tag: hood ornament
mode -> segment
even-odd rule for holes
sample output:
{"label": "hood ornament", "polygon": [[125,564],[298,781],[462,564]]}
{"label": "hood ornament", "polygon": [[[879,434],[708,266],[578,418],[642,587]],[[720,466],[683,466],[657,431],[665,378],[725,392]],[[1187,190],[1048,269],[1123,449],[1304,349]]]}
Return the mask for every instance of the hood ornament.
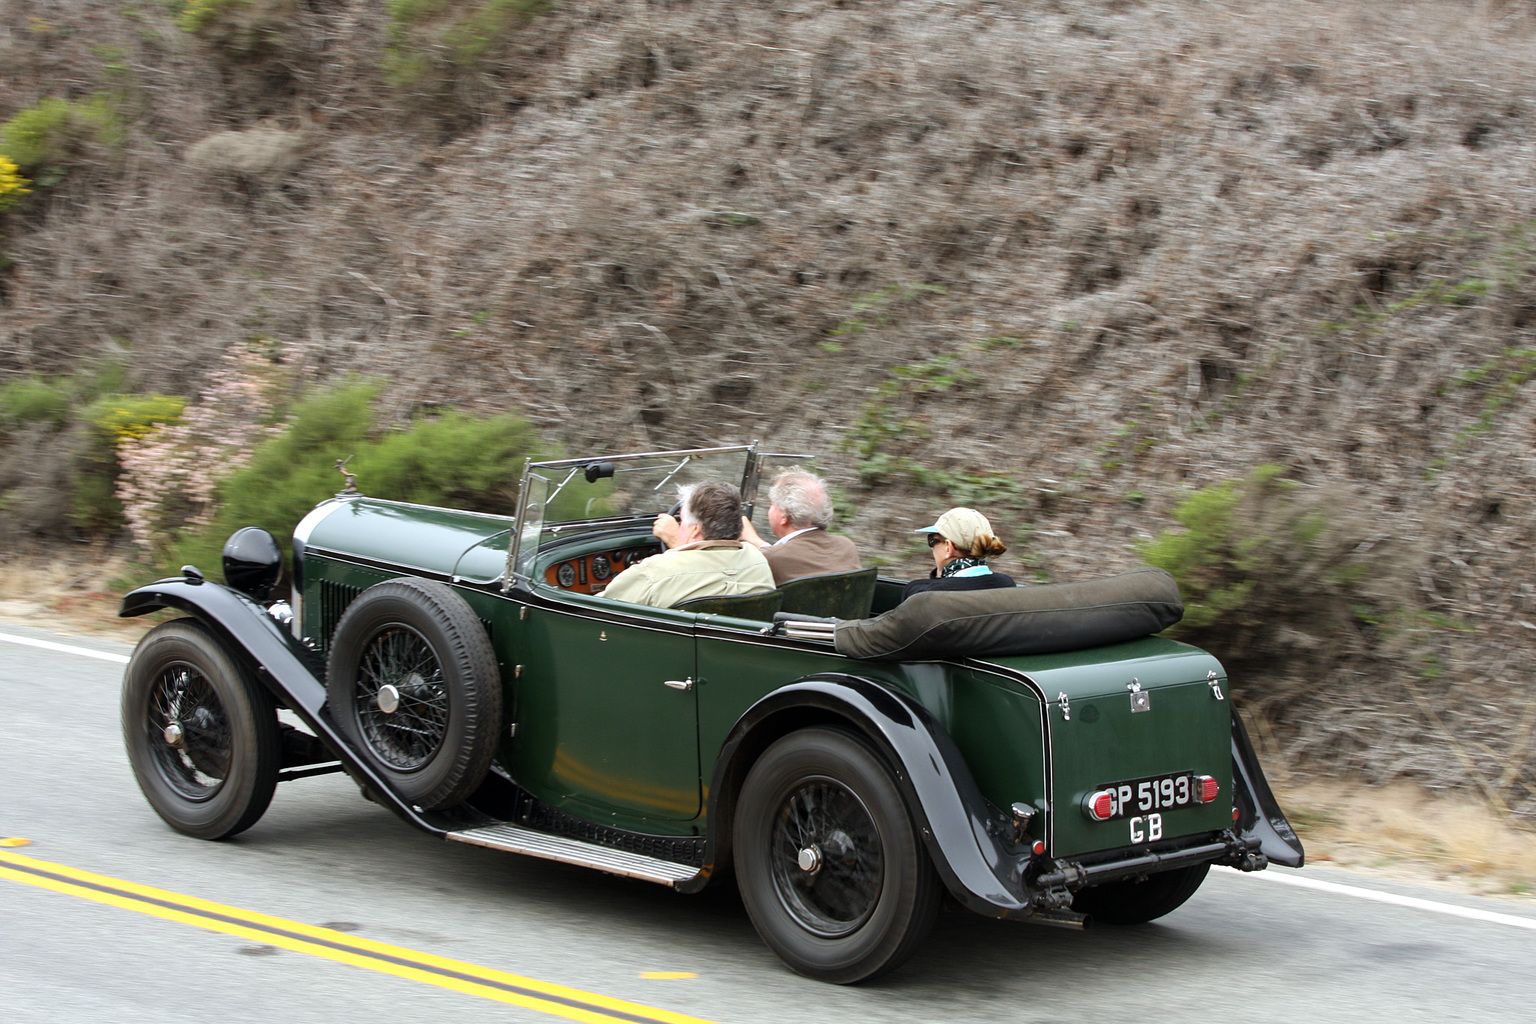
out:
{"label": "hood ornament", "polygon": [[361,492],[355,487],[356,474],[346,468],[348,463],[355,457],[355,453],[343,459],[336,460],[336,470],[345,477],[345,488],[336,494],[336,498],[349,498],[361,496]]}

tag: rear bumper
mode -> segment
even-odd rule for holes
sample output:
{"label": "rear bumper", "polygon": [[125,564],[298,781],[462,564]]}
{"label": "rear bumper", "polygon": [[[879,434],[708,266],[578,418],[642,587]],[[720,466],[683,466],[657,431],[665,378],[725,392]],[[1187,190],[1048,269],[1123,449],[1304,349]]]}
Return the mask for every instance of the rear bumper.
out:
{"label": "rear bumper", "polygon": [[1262,870],[1269,862],[1261,850],[1261,840],[1255,836],[1227,831],[1190,836],[1147,847],[1106,852],[1077,859],[1062,859],[1048,862],[1041,871],[1027,879],[1033,905],[1042,910],[1064,909],[1071,905],[1073,893],[1086,887],[1203,864],[1223,864],[1244,871]]}

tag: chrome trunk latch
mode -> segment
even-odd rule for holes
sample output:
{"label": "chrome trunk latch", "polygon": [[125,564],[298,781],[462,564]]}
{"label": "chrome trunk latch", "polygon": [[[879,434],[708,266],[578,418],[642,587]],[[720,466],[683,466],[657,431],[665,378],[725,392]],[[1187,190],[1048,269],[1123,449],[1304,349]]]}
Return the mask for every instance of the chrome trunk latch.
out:
{"label": "chrome trunk latch", "polygon": [[1057,701],[1063,716],[1063,721],[1070,721],[1070,702],[1068,696],[1065,692],[1059,692]]}
{"label": "chrome trunk latch", "polygon": [[1225,700],[1224,695],[1221,688],[1218,676],[1215,670],[1209,670],[1207,677],[1207,682],[1211,689],[1214,697],[1218,700]]}
{"label": "chrome trunk latch", "polygon": [[1133,677],[1127,688],[1130,692],[1132,714],[1150,711],[1150,692],[1143,691],[1138,679]]}

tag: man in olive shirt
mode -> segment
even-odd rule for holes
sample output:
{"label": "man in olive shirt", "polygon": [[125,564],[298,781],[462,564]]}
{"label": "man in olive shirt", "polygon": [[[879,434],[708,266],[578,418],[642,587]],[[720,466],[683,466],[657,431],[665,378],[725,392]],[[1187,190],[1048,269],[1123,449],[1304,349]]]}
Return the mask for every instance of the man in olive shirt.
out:
{"label": "man in olive shirt", "polygon": [[775,587],[771,569],[758,547],[741,539],[743,507],[738,489],[728,484],[712,482],[681,488],[681,522],[666,514],[658,516],[652,531],[669,550],[641,561],[618,574],[603,593],[603,597],[658,607],[670,607],[694,598],[744,595],[767,592]]}
{"label": "man in olive shirt", "polygon": [[778,474],[770,488],[769,526],[778,540],[771,545],[763,540],[747,520],[743,520],[742,538],[760,547],[772,570],[775,585],[804,576],[856,571],[861,567],[856,545],[848,538],[826,532],[833,519],[832,505],[824,480],[795,467]]}

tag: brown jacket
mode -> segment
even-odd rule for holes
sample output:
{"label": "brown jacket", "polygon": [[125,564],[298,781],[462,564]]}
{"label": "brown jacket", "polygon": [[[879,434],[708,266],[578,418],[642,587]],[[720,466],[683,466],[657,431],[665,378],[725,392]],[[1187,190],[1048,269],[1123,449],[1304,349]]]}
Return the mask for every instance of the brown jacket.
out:
{"label": "brown jacket", "polygon": [[831,534],[821,529],[813,529],[790,539],[762,549],[772,571],[776,586],[789,580],[811,575],[856,571],[862,567],[855,543],[844,536]]}

